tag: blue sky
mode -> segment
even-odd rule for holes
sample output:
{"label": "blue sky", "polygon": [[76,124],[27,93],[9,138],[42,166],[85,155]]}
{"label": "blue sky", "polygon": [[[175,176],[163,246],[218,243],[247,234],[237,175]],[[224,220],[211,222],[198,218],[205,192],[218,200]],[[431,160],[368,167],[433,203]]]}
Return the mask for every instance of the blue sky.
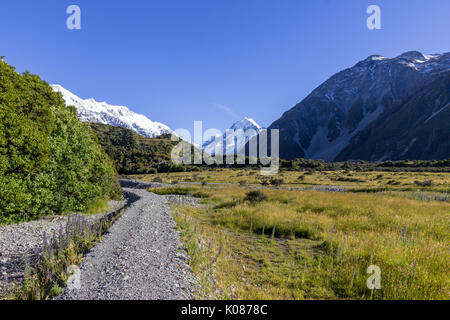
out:
{"label": "blue sky", "polygon": [[[0,54],[20,72],[27,70],[39,75],[49,83],[58,83],[83,98],[93,97],[99,101],[123,105],[171,127],[192,129],[194,120],[204,120],[204,127],[224,129],[240,118],[246,116],[251,117],[264,126],[268,126],[333,74],[373,54],[392,57],[413,49],[427,53],[450,52],[450,0],[310,0],[116,0],[41,0],[3,0],[0,12]],[[72,4],[80,5],[82,15],[82,30],[68,30],[66,26],[66,8]],[[381,7],[382,30],[367,30],[366,25],[366,9],[371,3]]]}

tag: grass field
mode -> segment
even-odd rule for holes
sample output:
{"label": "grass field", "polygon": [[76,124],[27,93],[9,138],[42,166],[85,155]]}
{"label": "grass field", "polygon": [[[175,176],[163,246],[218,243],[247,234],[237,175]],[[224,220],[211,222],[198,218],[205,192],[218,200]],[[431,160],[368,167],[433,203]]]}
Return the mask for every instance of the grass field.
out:
{"label": "grass field", "polygon": [[[290,187],[301,187],[327,185],[340,186],[363,191],[372,189],[376,191],[381,189],[390,190],[415,191],[422,190],[450,193],[450,173],[438,172],[362,172],[343,170],[335,171],[281,171],[274,179],[283,179],[283,186]],[[167,183],[176,182],[197,182],[218,183],[244,183],[248,185],[260,185],[266,181],[270,181],[269,177],[261,176],[258,170],[217,169],[209,171],[193,172],[162,173],[151,175],[139,175],[133,176],[139,179],[150,181],[157,176]]]}
{"label": "grass field", "polygon": [[[151,191],[162,194],[181,194],[201,197],[204,207],[173,206],[175,218],[181,231],[186,249],[191,257],[191,266],[202,282],[198,298],[271,299],[449,299],[450,241],[450,204],[448,196],[450,173],[366,172],[285,172],[276,177],[277,183],[265,183],[257,171],[227,170],[187,173],[174,173],[133,177],[152,181],[157,176],[165,182],[202,182],[204,183],[153,189]],[[371,264],[380,267],[381,290],[369,290],[367,269]],[[322,185],[343,186],[352,192],[332,192],[312,190],[290,190],[285,187],[305,187]]]}

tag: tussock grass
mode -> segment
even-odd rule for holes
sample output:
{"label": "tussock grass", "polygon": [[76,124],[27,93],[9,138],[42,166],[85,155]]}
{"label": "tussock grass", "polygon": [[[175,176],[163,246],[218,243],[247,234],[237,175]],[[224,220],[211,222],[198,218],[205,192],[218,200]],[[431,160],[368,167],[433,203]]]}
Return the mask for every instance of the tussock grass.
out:
{"label": "tussock grass", "polygon": [[[429,192],[450,193],[450,172],[382,172],[378,171],[368,172],[364,172],[345,170],[337,170],[335,171],[281,171],[278,176],[273,177],[272,181],[282,180],[283,187],[333,186],[342,186],[354,191],[367,192],[394,191],[422,191]],[[217,170],[195,172],[196,177],[193,180],[193,173],[187,172],[178,172],[133,176],[142,180],[151,181],[156,177],[159,177],[166,181],[170,181],[174,179],[180,181],[203,181],[209,183],[230,183],[238,185],[242,180],[242,184],[251,186],[256,185],[261,186],[262,184],[269,185],[271,179],[260,175],[260,170],[215,169]],[[416,181],[432,181],[432,184],[426,183],[417,184]]]}
{"label": "tussock grass", "polygon": [[[189,240],[197,243],[194,271],[203,279],[204,294],[208,297],[252,299],[450,299],[449,283],[450,255],[448,248],[450,241],[450,204],[442,201],[427,202],[393,195],[358,193],[335,193],[316,191],[263,190],[269,200],[256,203],[243,202],[249,188],[229,187],[206,191],[212,195],[206,201],[213,206],[206,208],[175,207],[178,213],[177,220],[182,229],[190,229]],[[367,287],[367,267],[372,264],[380,267],[382,289],[371,292]],[[222,250],[213,270],[207,266],[213,263],[220,246]],[[274,237],[271,233],[275,225]]]}

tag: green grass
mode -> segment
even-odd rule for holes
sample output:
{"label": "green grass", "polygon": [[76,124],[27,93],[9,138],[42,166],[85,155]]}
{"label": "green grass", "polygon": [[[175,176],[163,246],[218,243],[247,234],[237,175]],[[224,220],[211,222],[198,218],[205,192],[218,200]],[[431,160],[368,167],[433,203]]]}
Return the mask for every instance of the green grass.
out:
{"label": "green grass", "polygon": [[[85,211],[79,213],[86,215],[93,215],[104,212],[108,212],[110,209],[110,207],[108,203],[111,199],[97,199],[90,203],[87,207]],[[20,219],[9,217],[11,218],[8,218],[0,219],[0,226],[25,222],[34,221],[41,219],[43,218],[41,217],[35,217],[31,218],[31,219],[27,217],[22,219]],[[70,213],[63,213],[60,215],[67,215]]]}
{"label": "green grass", "polygon": [[[450,193],[450,172],[384,172],[378,171],[368,172],[364,172],[344,170],[337,170],[335,171],[282,171],[271,180],[283,180],[281,187],[291,187],[304,188],[318,186],[342,186],[353,192],[378,192],[389,191]],[[158,177],[165,181],[173,181],[218,183],[231,183],[236,185],[247,186],[260,186],[265,183],[270,186],[270,178],[261,175],[259,170],[244,169],[240,170],[234,169],[217,169],[215,170],[203,171],[194,173],[188,172],[176,172],[145,175],[134,175],[133,178],[140,180],[151,181],[156,177]],[[432,181],[432,185],[418,185],[417,182]]]}
{"label": "green grass", "polygon": [[96,214],[103,212],[108,212],[110,209],[110,207],[108,203],[110,201],[107,199],[99,199],[92,203],[84,213],[87,215],[91,215]]}
{"label": "green grass", "polygon": [[[437,201],[434,197],[443,195],[432,191],[403,191],[399,189],[383,193],[364,192],[352,193],[341,193],[317,191],[293,191],[262,188],[263,192],[267,198],[255,203],[244,200],[246,193],[254,189],[239,186],[234,186],[215,188],[192,187],[200,192],[210,193],[203,201],[210,205],[205,208],[195,208],[184,206],[174,206],[175,216],[190,254],[194,271],[201,280],[201,291],[198,298],[272,299],[449,299],[450,280],[447,275],[450,265],[450,254],[447,247],[450,242],[450,204],[446,201]],[[371,292],[366,285],[368,265],[380,266],[382,289]],[[445,189],[445,174],[440,174],[441,186]],[[401,176],[403,181],[411,178],[411,172]],[[392,174],[379,179],[392,179]],[[424,199],[423,194],[430,196],[428,200]],[[374,178],[379,174],[370,173]]]}

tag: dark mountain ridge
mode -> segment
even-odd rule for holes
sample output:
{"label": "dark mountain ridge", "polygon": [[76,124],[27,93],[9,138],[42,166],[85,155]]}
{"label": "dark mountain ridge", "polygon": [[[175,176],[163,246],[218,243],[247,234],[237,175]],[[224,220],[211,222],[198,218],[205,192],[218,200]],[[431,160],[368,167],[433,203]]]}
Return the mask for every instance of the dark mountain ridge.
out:
{"label": "dark mountain ridge", "polygon": [[371,56],[353,66],[334,75],[317,88],[301,102],[286,112],[267,129],[280,129],[280,157],[288,159],[299,158],[321,159],[330,161],[359,160],[377,161],[381,160],[418,159],[444,159],[450,157],[449,137],[450,133],[449,83],[450,79],[450,53],[430,55],[425,55],[419,52],[411,51],[391,59],[376,55]]}

